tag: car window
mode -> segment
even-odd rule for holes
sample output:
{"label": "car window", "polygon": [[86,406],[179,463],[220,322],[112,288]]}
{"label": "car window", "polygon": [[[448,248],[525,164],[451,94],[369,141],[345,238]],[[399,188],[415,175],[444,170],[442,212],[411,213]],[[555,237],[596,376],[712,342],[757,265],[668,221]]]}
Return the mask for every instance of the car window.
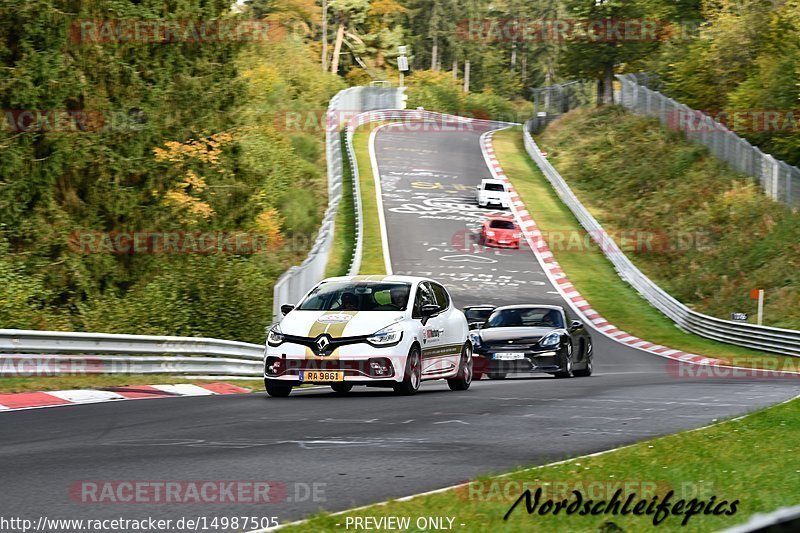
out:
{"label": "car window", "polygon": [[483,188],[487,191],[505,191],[504,187],[502,184],[490,183],[485,183]]}
{"label": "car window", "polygon": [[564,323],[561,313],[557,309],[537,308],[513,308],[511,309],[498,310],[491,315],[487,322],[486,327],[537,327],[564,328]]}
{"label": "car window", "polygon": [[493,310],[492,308],[478,308],[474,309],[465,309],[464,312],[465,316],[469,322],[484,322],[488,319],[491,314]]}
{"label": "car window", "polygon": [[515,225],[512,221],[498,220],[493,220],[490,224],[490,228],[501,229],[507,229],[511,230],[515,229]]}
{"label": "car window", "polygon": [[433,292],[436,299],[436,302],[442,310],[447,309],[450,304],[450,300],[449,296],[447,292],[443,286],[437,283],[430,283]]}
{"label": "car window", "polygon": [[297,310],[314,310],[331,311],[335,310],[348,311],[393,311],[406,309],[411,286],[409,283],[397,282],[330,281],[322,283],[315,287],[303,301],[298,305]]}
{"label": "car window", "polygon": [[413,318],[421,318],[421,306],[431,304],[436,305],[435,297],[427,282],[421,282],[418,286],[415,298],[413,310]]}

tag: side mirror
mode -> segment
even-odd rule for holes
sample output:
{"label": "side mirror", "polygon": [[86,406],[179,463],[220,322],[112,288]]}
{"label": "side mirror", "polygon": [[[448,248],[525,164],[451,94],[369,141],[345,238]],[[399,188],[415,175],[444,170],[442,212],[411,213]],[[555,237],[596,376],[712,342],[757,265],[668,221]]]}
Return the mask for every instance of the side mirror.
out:
{"label": "side mirror", "polygon": [[280,306],[281,314],[286,315],[293,310],[294,310],[295,306],[290,304],[285,304]]}
{"label": "side mirror", "polygon": [[422,319],[422,324],[424,325],[428,319],[439,311],[439,306],[435,304],[426,304],[420,307],[420,312]]}
{"label": "side mirror", "polygon": [[577,320],[573,320],[570,324],[569,329],[570,332],[573,332],[583,328],[585,326],[584,325],[581,321]]}

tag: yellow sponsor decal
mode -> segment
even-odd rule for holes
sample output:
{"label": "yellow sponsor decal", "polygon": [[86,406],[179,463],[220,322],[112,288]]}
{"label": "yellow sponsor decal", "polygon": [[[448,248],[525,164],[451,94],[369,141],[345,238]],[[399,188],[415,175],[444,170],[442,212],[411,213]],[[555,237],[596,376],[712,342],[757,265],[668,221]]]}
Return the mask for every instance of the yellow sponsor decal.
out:
{"label": "yellow sponsor decal", "polygon": [[427,359],[434,358],[460,355],[462,347],[460,344],[448,345],[440,346],[424,349],[422,351],[423,358]]}

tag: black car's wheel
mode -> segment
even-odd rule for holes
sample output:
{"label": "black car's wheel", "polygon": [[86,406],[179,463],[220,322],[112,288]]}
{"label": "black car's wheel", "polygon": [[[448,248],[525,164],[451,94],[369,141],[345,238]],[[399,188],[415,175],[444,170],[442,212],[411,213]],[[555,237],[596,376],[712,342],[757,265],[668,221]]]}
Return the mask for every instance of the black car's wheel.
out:
{"label": "black car's wheel", "polygon": [[288,385],[277,380],[273,380],[265,379],[264,381],[267,394],[271,397],[288,397],[292,390],[292,385]]}
{"label": "black car's wheel", "polygon": [[473,368],[472,351],[471,347],[468,343],[463,346],[458,371],[457,376],[447,380],[449,388],[454,391],[463,391],[469,389],[473,378]]}
{"label": "black car's wheel", "polygon": [[330,385],[333,391],[338,394],[347,394],[352,390],[353,386],[352,384],[342,383],[338,383]]}
{"label": "black car's wheel", "polygon": [[564,356],[564,361],[562,366],[562,370],[554,374],[556,378],[569,378],[573,376],[572,346],[571,343],[568,343],[566,352]]}
{"label": "black car's wheel", "polygon": [[498,372],[491,372],[487,374],[489,378],[489,379],[498,380],[502,380],[506,378],[507,374],[508,373]]}
{"label": "black car's wheel", "polygon": [[575,370],[573,373],[574,376],[579,377],[588,377],[592,375],[593,369],[593,357],[591,341],[589,341],[585,349],[586,364],[585,368],[579,370]]}
{"label": "black car's wheel", "polygon": [[412,395],[418,391],[421,383],[421,361],[419,348],[415,346],[410,350],[407,360],[403,381],[392,386],[396,394],[404,395]]}

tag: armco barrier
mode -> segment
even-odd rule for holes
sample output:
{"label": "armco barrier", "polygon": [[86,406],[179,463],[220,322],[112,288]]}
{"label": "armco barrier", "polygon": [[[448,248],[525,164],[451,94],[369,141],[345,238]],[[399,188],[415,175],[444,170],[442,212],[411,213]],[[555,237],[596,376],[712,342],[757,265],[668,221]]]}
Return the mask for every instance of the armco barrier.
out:
{"label": "armco barrier", "polygon": [[[324,277],[329,255],[333,240],[334,224],[342,194],[343,156],[341,146],[340,130],[344,122],[354,115],[367,110],[398,108],[402,106],[402,88],[364,87],[352,87],[339,92],[330,100],[326,120],[326,151],[328,186],[328,205],[314,244],[307,257],[301,265],[290,268],[279,277],[273,289],[273,319],[278,319],[280,306],[285,303],[296,303],[315,284]],[[356,258],[354,253],[354,260],[360,261],[360,255]],[[356,230],[360,236],[360,226]]]}
{"label": "armco barrier", "polygon": [[629,74],[616,76],[621,86],[619,101],[621,105],[637,113],[658,118],[662,124],[682,132],[687,138],[704,145],[716,157],[725,162],[734,170],[757,180],[766,195],[791,207],[800,207],[800,169],[777,159],[770,154],[766,154],[706,114],[693,109],[639,83],[639,77]]}
{"label": "armco barrier", "polygon": [[[68,375],[78,373],[113,373],[136,374],[162,373],[177,374],[212,374],[222,376],[262,376],[264,345],[207,338],[110,334],[96,333],[40,331],[1,329],[0,337],[0,375]],[[105,354],[125,354],[126,356],[103,355]]]}
{"label": "armco barrier", "polygon": [[668,317],[681,329],[718,341],[742,346],[753,349],[795,356],[800,356],[800,331],[729,321],[713,317],[694,311],[668,294],[638,269],[625,255],[597,221],[580,202],[559,173],[543,155],[530,134],[527,122],[523,132],[525,149],[542,171],[561,199],[565,203],[612,263],[620,276],[653,306]]}

